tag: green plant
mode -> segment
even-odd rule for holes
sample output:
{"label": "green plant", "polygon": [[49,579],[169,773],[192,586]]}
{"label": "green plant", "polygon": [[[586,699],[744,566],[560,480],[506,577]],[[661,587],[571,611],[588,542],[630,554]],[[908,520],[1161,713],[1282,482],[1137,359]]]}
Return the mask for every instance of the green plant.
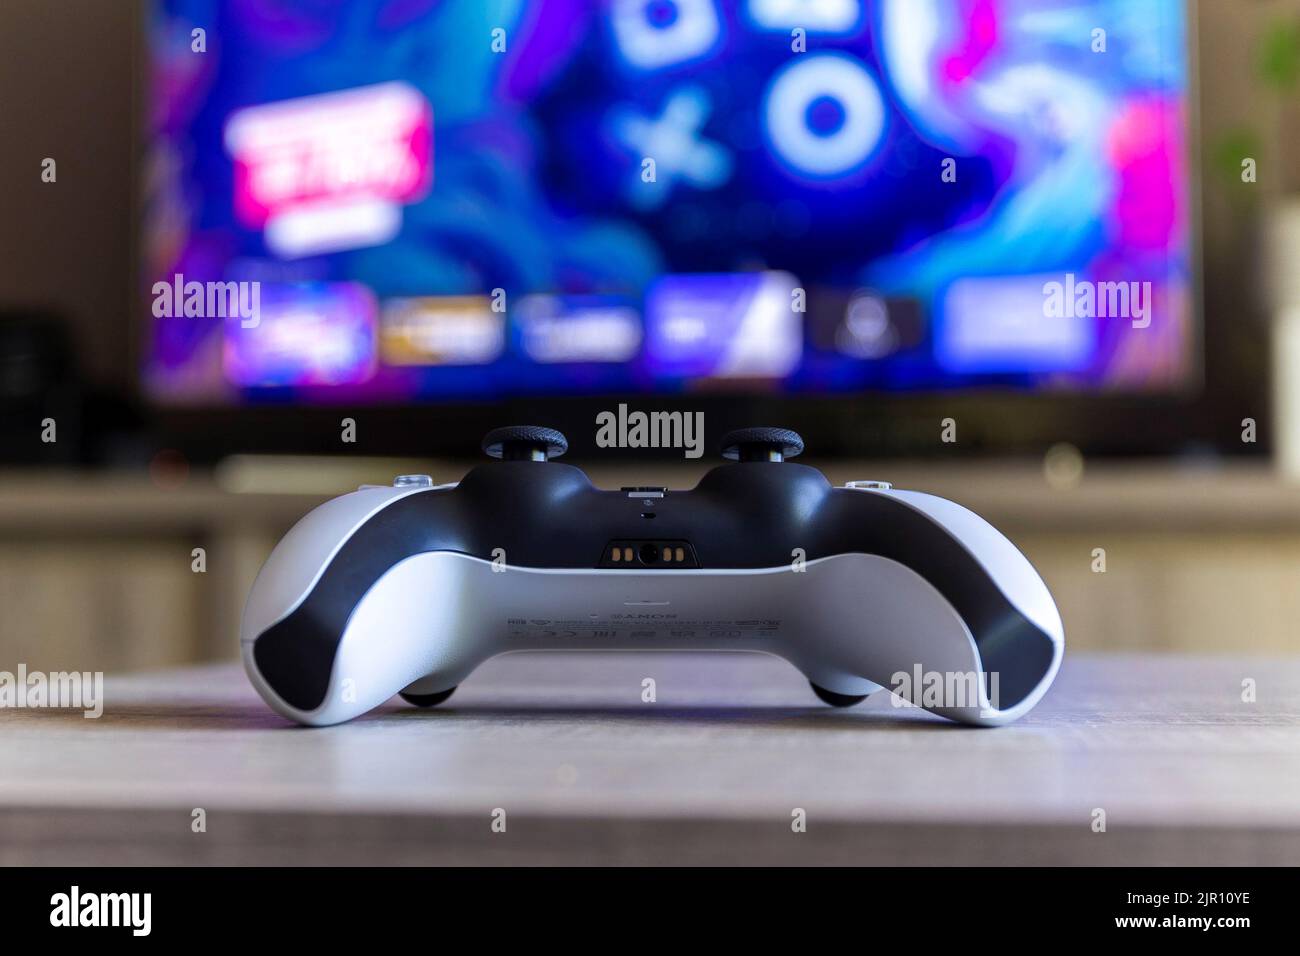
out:
{"label": "green plant", "polygon": [[[1254,74],[1259,86],[1271,96],[1278,97],[1285,103],[1300,97],[1300,14],[1277,19],[1267,27],[1254,52]],[[1229,184],[1240,184],[1242,180],[1242,161],[1248,157],[1259,157],[1265,138],[1256,127],[1242,123],[1217,136],[1211,145],[1208,155],[1213,169]],[[1252,190],[1241,197],[1254,195]],[[1299,182],[1290,185],[1300,186]]]}

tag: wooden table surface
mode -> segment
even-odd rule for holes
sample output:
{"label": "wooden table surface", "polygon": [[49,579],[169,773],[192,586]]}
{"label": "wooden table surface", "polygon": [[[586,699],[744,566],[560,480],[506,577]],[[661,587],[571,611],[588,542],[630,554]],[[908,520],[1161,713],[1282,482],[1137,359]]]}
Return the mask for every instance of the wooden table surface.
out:
{"label": "wooden table surface", "polygon": [[[441,710],[419,711],[396,702],[349,725],[324,729],[295,728],[265,709],[237,666],[224,665],[108,679],[102,718],[55,710],[0,710],[0,864],[834,863],[839,864],[1300,864],[1300,659],[1069,656],[1054,688],[1031,715],[1006,729],[965,729],[878,696],[847,712],[822,707],[797,672],[774,657],[738,654],[511,654],[486,663]],[[640,700],[645,677],[656,680],[657,703]],[[791,831],[796,807],[806,812],[806,832]],[[1255,681],[1255,702],[1242,700],[1246,679]],[[493,832],[494,811],[504,811],[505,832]]]}

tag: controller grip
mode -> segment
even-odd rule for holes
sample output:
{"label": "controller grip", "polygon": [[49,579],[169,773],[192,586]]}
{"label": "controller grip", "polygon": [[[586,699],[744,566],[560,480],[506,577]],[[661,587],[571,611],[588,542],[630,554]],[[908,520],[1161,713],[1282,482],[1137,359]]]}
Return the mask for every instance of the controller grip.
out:
{"label": "controller grip", "polygon": [[952,720],[972,725],[996,726],[1012,722],[1033,707],[1053,681],[1063,653],[1063,640],[1010,613],[977,641],[970,625],[933,583],[902,563],[872,554],[847,554],[820,561],[808,568],[808,584],[815,584],[816,601],[804,595],[806,641],[791,641],[783,654],[816,685],[847,696],[870,693],[875,685],[891,690],[896,696]]}
{"label": "controller grip", "polygon": [[926,493],[901,490],[877,492],[919,513],[959,544],[970,556],[1019,616],[1056,641],[1064,641],[1063,624],[1051,593],[1033,565],[1004,534],[978,514],[954,502]]}
{"label": "controller grip", "polygon": [[420,490],[403,488],[369,487],[328,501],[315,508],[296,523],[273,550],[258,574],[246,603],[241,623],[241,642],[250,642],[295,610],[310,594],[332,559],[349,539],[373,516],[388,505]]}
{"label": "controller grip", "polygon": [[[243,659],[251,681],[276,712],[300,723],[318,727],[343,722],[372,710],[418,680],[425,694],[448,690],[459,684],[484,658],[490,645],[474,612],[476,590],[470,577],[481,574],[474,560],[447,553],[425,554],[401,560],[373,585],[349,616],[340,634],[312,634],[309,619],[294,631],[272,628],[252,642],[243,644]],[[315,674],[312,684],[303,683],[303,674]]]}
{"label": "controller grip", "polygon": [[[299,722],[316,725],[340,722],[369,710],[429,671],[423,671],[390,688],[407,670],[420,667],[410,649],[447,624],[439,618],[454,616],[459,602],[452,582],[419,580],[407,592],[391,586],[392,581],[407,577],[400,564],[387,572],[368,592],[384,596],[390,612],[383,615],[371,600],[337,614],[328,594],[316,593],[323,574],[346,542],[381,509],[422,489],[370,487],[324,503],[300,520],[276,547],[255,579],[241,622],[241,653],[250,681],[277,713]],[[411,608],[409,599],[418,594],[428,599],[431,585],[442,599]],[[360,654],[356,634],[370,634],[373,647]]]}
{"label": "controller grip", "polygon": [[[848,492],[858,500],[889,504],[889,509],[870,508],[874,520],[866,526],[863,551],[873,551],[867,540],[886,545],[878,553],[888,554],[909,571],[882,593],[872,584],[844,581],[836,586],[859,594],[865,586],[879,594],[865,654],[869,670],[862,675],[933,711],[960,722],[984,725],[1006,724],[1029,710],[1052,683],[1064,652],[1064,627],[1050,591],[1028,559],[994,526],[962,505],[925,493],[886,489]],[[895,577],[888,567],[870,572],[883,578]]]}

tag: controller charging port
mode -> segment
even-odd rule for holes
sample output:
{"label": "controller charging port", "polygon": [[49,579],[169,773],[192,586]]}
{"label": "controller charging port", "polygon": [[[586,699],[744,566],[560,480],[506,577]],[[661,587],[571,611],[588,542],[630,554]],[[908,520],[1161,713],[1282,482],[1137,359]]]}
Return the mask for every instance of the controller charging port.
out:
{"label": "controller charging port", "polygon": [[676,539],[668,540],[623,539],[609,542],[598,566],[604,568],[649,568],[670,570],[700,568],[693,548],[688,541]]}

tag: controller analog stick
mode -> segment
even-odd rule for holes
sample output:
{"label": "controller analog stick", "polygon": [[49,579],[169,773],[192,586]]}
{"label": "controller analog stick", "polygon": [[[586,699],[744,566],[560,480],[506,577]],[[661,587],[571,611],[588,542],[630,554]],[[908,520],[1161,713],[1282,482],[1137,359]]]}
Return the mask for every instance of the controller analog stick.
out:
{"label": "controller analog stick", "polygon": [[432,694],[414,694],[403,691],[399,692],[399,696],[408,703],[418,707],[427,708],[436,706],[444,702],[453,694],[458,687],[454,686],[448,690]]}
{"label": "controller analog stick", "polygon": [[789,429],[766,427],[754,427],[731,431],[724,436],[722,444],[722,456],[727,459],[745,462],[756,461],[767,461],[778,462],[798,456],[804,449],[804,442],[797,433]]}
{"label": "controller analog stick", "polygon": [[567,438],[558,430],[537,426],[507,426],[490,431],[483,439],[482,450],[491,457],[506,460],[521,460],[544,461],[562,456],[568,449]]}
{"label": "controller analog stick", "polygon": [[840,694],[826,689],[810,682],[811,686],[817,697],[827,704],[836,707],[851,707],[865,700],[868,695],[850,695]]}

